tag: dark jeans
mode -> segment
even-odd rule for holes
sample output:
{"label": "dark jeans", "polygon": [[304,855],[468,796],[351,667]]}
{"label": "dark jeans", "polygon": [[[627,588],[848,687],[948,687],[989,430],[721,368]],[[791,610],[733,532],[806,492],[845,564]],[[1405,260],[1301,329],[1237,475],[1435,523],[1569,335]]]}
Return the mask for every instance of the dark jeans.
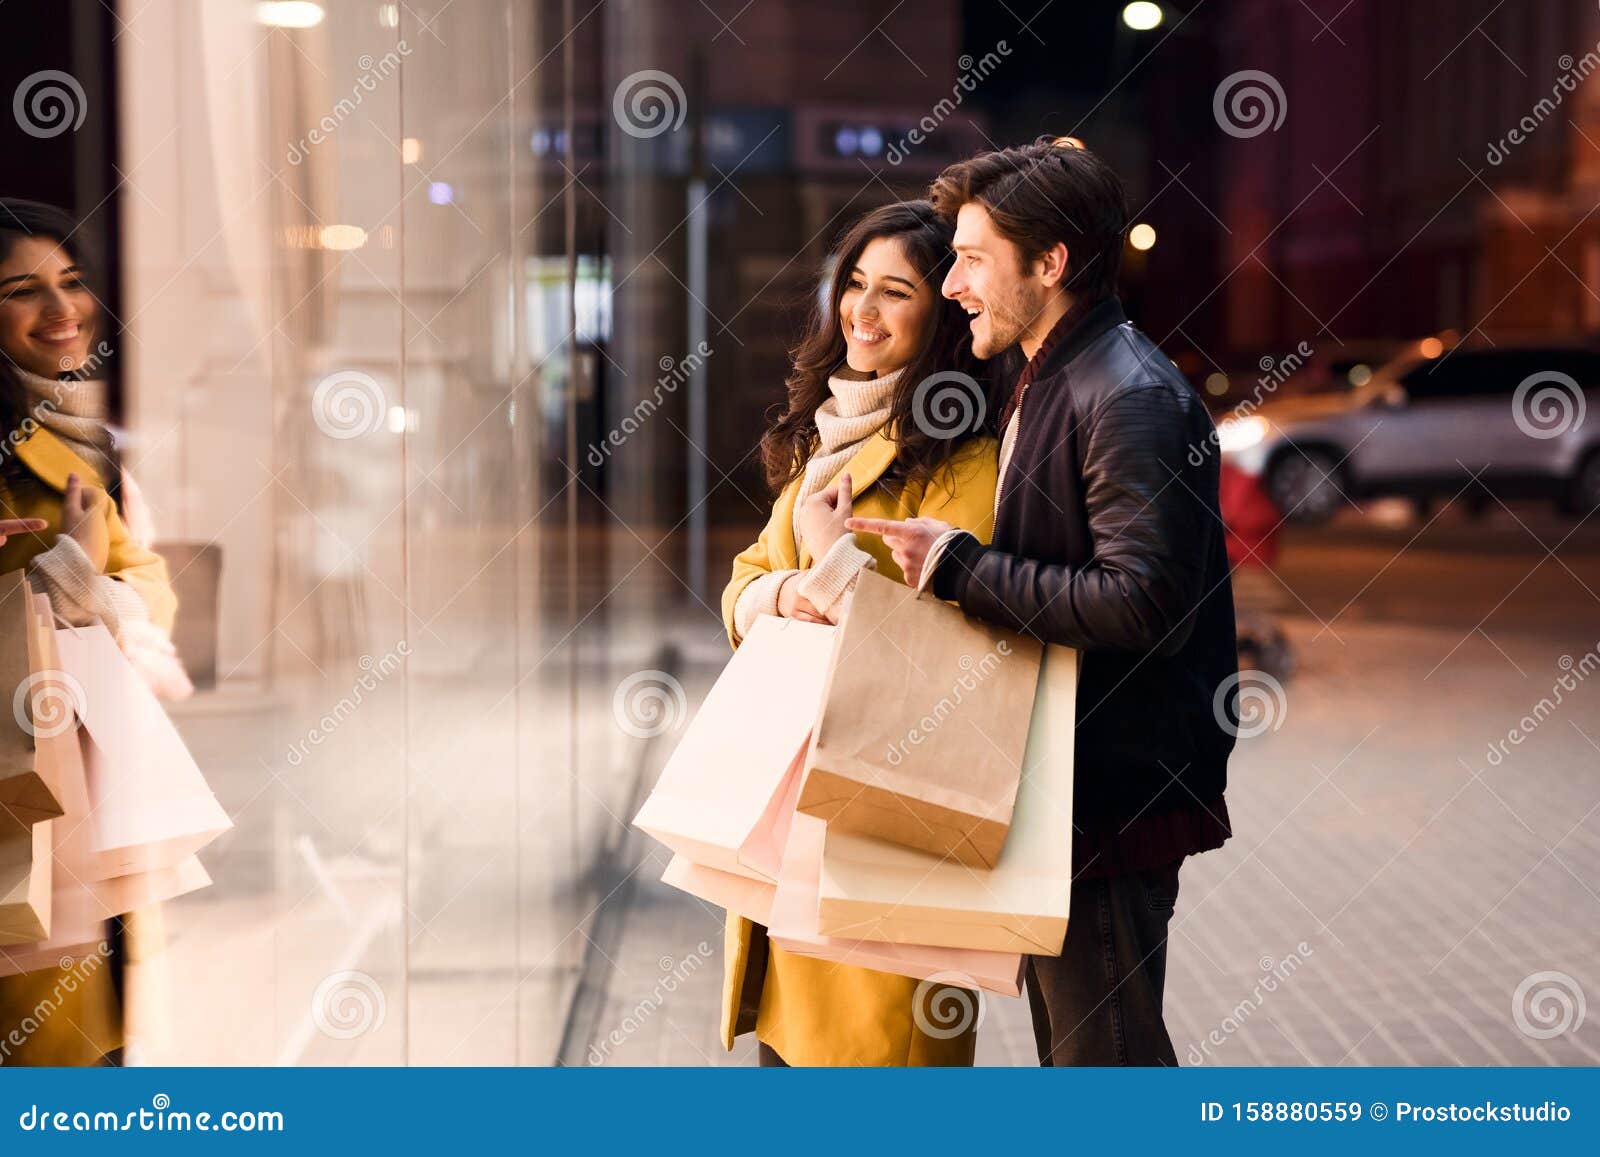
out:
{"label": "dark jeans", "polygon": [[1081,879],[1072,886],[1069,924],[1062,953],[1058,957],[1029,956],[1026,979],[1041,1066],[1177,1065],[1176,1055],[1162,1017],[1168,924],[1176,904],[1181,859],[1163,867],[1104,879]]}

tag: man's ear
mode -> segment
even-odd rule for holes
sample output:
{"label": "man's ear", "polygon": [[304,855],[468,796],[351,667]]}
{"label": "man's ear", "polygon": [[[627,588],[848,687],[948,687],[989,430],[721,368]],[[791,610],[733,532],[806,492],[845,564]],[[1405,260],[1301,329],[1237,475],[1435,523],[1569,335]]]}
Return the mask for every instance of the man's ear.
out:
{"label": "man's ear", "polygon": [[1046,287],[1051,288],[1063,288],[1068,277],[1069,251],[1064,242],[1059,242],[1042,253],[1036,262]]}

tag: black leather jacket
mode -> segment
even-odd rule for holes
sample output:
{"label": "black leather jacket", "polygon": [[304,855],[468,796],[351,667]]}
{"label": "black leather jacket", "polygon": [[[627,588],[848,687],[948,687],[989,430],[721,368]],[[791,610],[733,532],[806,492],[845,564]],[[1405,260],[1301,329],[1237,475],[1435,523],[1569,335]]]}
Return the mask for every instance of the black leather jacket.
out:
{"label": "black leather jacket", "polygon": [[1127,320],[1115,298],[1100,303],[1044,351],[1022,400],[1015,447],[1004,477],[993,542],[987,549],[969,535],[953,543],[933,574],[934,592],[978,618],[1081,650],[1076,735],[1075,822],[1081,827],[1120,832],[1132,819],[1211,804],[1222,796],[1237,718],[1227,684],[1237,671],[1233,602],[1218,502],[1219,465],[1212,421],[1192,386],[1154,344]]}

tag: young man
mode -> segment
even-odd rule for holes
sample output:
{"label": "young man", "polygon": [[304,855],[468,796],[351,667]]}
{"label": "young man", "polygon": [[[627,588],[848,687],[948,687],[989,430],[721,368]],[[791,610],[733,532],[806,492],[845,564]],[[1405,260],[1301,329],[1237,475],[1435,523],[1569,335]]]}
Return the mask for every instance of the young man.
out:
{"label": "young man", "polygon": [[912,586],[930,569],[932,590],[974,616],[1081,652],[1075,745],[1074,870],[1069,928],[1060,957],[1030,957],[1028,984],[1041,1065],[1177,1064],[1162,1015],[1167,935],[1183,858],[1221,846],[1231,833],[1223,793],[1238,715],[1226,687],[1237,672],[1234,623],[1210,418],[1190,384],[1150,340],[1126,320],[1114,292],[1127,220],[1122,186],[1113,172],[1087,149],[1039,143],[987,153],[948,168],[933,184],[931,198],[956,224],[956,261],[942,292],[967,307],[976,354],[989,359],[1017,345],[1029,359],[1001,413],[1000,489],[992,545],[934,520],[851,519],[849,528],[883,535]]}

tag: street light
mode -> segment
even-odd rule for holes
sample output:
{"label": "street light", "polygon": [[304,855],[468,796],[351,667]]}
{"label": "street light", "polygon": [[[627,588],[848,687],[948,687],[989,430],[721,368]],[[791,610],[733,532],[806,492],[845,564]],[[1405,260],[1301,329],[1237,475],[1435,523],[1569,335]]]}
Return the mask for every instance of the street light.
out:
{"label": "street light", "polygon": [[270,27],[300,29],[313,27],[321,23],[324,17],[323,5],[306,0],[265,0],[256,6],[257,22]]}
{"label": "street light", "polygon": [[1149,0],[1137,0],[1124,6],[1122,14],[1123,21],[1127,27],[1136,31],[1146,31],[1154,29],[1160,25],[1164,18],[1164,13],[1160,5]]}
{"label": "street light", "polygon": [[1149,224],[1140,222],[1131,228],[1128,235],[1129,244],[1135,249],[1141,251],[1147,251],[1152,248],[1158,238],[1155,229]]}

